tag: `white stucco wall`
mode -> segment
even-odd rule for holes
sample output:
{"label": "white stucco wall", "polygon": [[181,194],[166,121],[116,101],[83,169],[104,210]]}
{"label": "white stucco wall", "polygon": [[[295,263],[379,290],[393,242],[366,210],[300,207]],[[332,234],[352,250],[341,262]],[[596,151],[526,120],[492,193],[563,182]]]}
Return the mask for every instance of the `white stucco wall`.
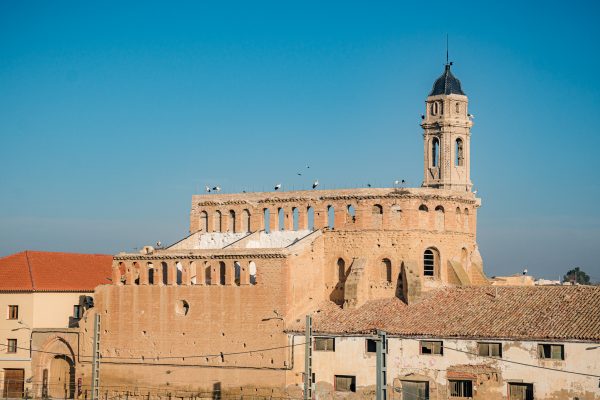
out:
{"label": "white stucco wall", "polygon": [[[474,382],[474,398],[489,399],[507,399],[508,382],[534,383],[534,399],[595,399],[600,399],[600,378],[568,373],[564,371],[600,376],[600,343],[580,342],[547,342],[564,345],[565,360],[540,360],[537,355],[537,349],[538,341],[511,341],[488,339],[479,341],[501,342],[503,350],[502,359],[477,356],[477,340],[436,339],[425,340],[444,340],[444,355],[421,355],[419,340],[388,337],[388,382],[396,388],[395,398],[401,398],[401,380],[428,380],[430,387],[430,399],[446,399],[450,397],[447,391],[447,372],[458,366],[467,365],[460,370],[468,370],[470,365],[482,365],[491,367],[499,371],[497,378],[493,377],[487,382]],[[336,337],[335,352],[313,351],[313,371],[316,377],[318,393],[324,398],[326,390],[333,387],[335,375],[355,375],[357,389],[376,386],[376,354],[366,352],[366,336]],[[304,367],[304,346],[298,346],[295,356],[295,368],[300,374]],[[305,337],[297,335],[296,342],[302,342]]]}

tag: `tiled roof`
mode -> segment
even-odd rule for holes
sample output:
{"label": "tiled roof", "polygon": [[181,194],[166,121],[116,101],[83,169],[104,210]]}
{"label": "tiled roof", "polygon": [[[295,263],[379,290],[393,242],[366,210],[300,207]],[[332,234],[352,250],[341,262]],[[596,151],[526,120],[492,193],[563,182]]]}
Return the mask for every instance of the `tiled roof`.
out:
{"label": "tiled roof", "polygon": [[[447,337],[547,340],[581,340],[600,341],[600,286],[491,287],[440,288],[418,303],[407,305],[395,298],[369,301],[359,308],[344,310],[327,301],[313,316],[313,332],[332,334],[371,333],[380,328],[393,335],[427,337]],[[289,331],[304,331],[304,319],[300,318],[289,326]]]}
{"label": "tiled roof", "polygon": [[112,256],[106,255],[67,253],[30,251],[27,251],[0,258],[0,291],[80,291],[93,291],[96,286],[111,282],[107,280],[111,275]]}

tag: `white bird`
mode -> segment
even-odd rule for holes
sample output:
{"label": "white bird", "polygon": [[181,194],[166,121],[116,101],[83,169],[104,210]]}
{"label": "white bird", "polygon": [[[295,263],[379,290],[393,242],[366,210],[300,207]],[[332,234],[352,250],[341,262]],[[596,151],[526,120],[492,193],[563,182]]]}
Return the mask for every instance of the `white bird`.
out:
{"label": "white bird", "polygon": [[213,191],[217,191],[217,192],[221,190],[220,186],[216,186],[212,188]]}
{"label": "white bird", "polygon": [[399,185],[400,183],[400,181],[399,180],[395,180],[394,183],[395,185]]}
{"label": "white bird", "polygon": [[528,271],[529,270],[525,269],[523,271],[523,275],[527,275]]}
{"label": "white bird", "polygon": [[314,189],[319,185],[319,181],[317,180],[316,179],[313,183],[312,188]]}
{"label": "white bird", "polygon": [[162,243],[159,241],[156,242],[157,247],[160,247]]}
{"label": "white bird", "polygon": [[276,191],[280,189],[282,185],[280,184],[276,184],[274,188],[275,191],[276,189]]}
{"label": "white bird", "polygon": [[475,115],[471,114],[466,115],[471,119],[474,119],[475,117]]}
{"label": "white bird", "polygon": [[205,186],[205,190],[208,194],[209,193],[211,192],[211,188],[209,186]]}

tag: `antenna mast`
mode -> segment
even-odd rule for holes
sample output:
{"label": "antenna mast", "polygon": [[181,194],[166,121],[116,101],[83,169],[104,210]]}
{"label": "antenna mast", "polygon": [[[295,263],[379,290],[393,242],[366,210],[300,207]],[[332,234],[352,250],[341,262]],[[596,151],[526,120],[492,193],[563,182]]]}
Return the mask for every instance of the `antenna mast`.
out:
{"label": "antenna mast", "polygon": [[448,34],[447,32],[446,43],[446,65],[450,64],[449,63],[449,43]]}

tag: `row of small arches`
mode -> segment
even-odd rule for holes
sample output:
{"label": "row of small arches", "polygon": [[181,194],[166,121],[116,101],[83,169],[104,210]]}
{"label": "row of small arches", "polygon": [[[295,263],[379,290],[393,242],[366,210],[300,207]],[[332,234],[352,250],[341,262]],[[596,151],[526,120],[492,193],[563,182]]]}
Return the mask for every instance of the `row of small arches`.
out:
{"label": "row of small arches", "polygon": [[[209,229],[209,216],[206,210],[200,213],[200,230],[207,232],[213,231],[218,232],[246,233],[251,231],[251,214],[249,210],[244,209],[239,217],[241,219],[238,225],[237,220],[238,216],[234,210],[230,210],[226,213],[216,210],[213,217],[213,230]],[[286,230],[315,230],[315,212],[313,206],[308,206],[301,220],[300,212],[298,207],[292,207],[291,223],[286,224],[286,216],[284,208],[281,207],[277,208],[276,224],[276,228],[281,231]],[[371,222],[373,228],[381,228],[383,224],[383,220],[384,208],[379,204],[375,204],[371,206]],[[344,225],[356,223],[356,211],[354,206],[350,204],[345,206],[344,220],[342,222]],[[335,213],[335,209],[334,205],[327,205],[326,210],[327,220],[326,227],[332,229],[336,227]],[[264,207],[262,216],[263,222],[262,226],[268,234],[271,230],[271,209]],[[401,218],[402,210],[398,205],[392,205],[390,211],[395,215]],[[468,229],[468,221],[469,209],[464,207],[465,223],[465,229]],[[436,213],[444,214],[445,210],[443,206],[439,205],[434,208]],[[457,206],[456,211],[457,221],[461,221],[463,212]],[[428,212],[429,208],[425,204],[421,204],[418,209],[421,212]],[[225,218],[229,219],[224,227]]]}
{"label": "row of small arches", "polygon": [[207,261],[199,269],[195,261],[170,263],[164,262],[149,262],[143,263],[135,262],[131,263],[119,262],[115,269],[119,277],[118,282],[127,284],[144,285],[246,285],[255,285],[257,281],[257,267],[255,261],[250,261],[246,264],[235,260],[233,264],[218,260],[214,265]]}
{"label": "row of small arches", "polygon": [[[380,259],[378,267],[379,267],[376,272],[376,280],[383,282],[392,283],[394,279],[394,272],[392,267],[392,263],[390,259],[385,257]],[[350,272],[350,268],[347,265],[344,259],[340,257],[336,262],[337,272],[337,277],[338,281],[342,283],[346,281]],[[401,287],[402,281],[402,270],[401,266],[398,266],[398,273],[396,279]]]}

